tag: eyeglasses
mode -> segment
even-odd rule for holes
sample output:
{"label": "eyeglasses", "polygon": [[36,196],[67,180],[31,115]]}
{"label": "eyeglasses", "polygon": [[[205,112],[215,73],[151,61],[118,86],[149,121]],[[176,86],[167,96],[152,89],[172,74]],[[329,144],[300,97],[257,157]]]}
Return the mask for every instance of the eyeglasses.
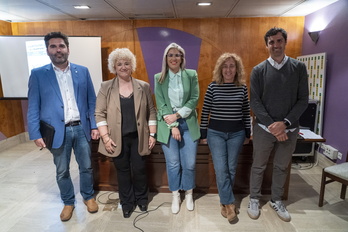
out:
{"label": "eyeglasses", "polygon": [[183,55],[179,53],[177,54],[173,54],[169,53],[171,54],[167,54],[167,57],[180,57]]}

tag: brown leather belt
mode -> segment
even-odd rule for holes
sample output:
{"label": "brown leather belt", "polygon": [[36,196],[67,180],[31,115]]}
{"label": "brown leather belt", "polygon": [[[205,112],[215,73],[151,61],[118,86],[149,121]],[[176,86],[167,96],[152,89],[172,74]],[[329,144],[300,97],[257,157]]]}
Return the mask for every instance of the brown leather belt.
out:
{"label": "brown leather belt", "polygon": [[76,126],[81,124],[81,121],[79,120],[77,121],[72,121],[66,124],[65,123],[65,127],[72,126]]}

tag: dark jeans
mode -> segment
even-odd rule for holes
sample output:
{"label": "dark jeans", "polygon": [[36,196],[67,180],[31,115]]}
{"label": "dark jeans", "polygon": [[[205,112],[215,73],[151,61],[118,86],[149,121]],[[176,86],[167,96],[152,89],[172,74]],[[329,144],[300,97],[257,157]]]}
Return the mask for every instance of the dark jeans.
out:
{"label": "dark jeans", "polygon": [[138,136],[136,132],[122,137],[122,148],[121,152],[119,156],[112,158],[117,171],[118,187],[120,200],[123,210],[129,210],[136,204],[147,205],[148,201],[148,186],[146,172],[146,156],[140,156],[138,152]]}

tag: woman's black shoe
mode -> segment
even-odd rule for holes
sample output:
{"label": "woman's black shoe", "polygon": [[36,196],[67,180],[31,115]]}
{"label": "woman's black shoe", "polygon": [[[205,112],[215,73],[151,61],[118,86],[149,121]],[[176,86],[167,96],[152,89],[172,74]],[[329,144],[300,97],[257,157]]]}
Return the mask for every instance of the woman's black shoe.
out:
{"label": "woman's black shoe", "polygon": [[144,212],[147,211],[147,205],[141,205],[139,204],[138,206],[140,210]]}
{"label": "woman's black shoe", "polygon": [[128,209],[123,210],[123,214],[124,218],[129,218],[134,210],[134,206],[133,208],[128,210]]}

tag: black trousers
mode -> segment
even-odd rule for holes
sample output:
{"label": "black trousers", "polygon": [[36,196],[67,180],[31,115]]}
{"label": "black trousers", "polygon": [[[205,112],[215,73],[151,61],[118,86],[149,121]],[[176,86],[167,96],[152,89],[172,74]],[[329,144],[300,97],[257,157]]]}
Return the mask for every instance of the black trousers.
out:
{"label": "black trousers", "polygon": [[119,195],[120,200],[123,210],[130,210],[135,205],[139,204],[144,205],[148,205],[148,187],[146,171],[146,156],[140,156],[138,152],[138,137],[137,132],[130,134],[122,137],[122,148],[121,152],[119,156],[112,158],[117,171],[117,175]]}

